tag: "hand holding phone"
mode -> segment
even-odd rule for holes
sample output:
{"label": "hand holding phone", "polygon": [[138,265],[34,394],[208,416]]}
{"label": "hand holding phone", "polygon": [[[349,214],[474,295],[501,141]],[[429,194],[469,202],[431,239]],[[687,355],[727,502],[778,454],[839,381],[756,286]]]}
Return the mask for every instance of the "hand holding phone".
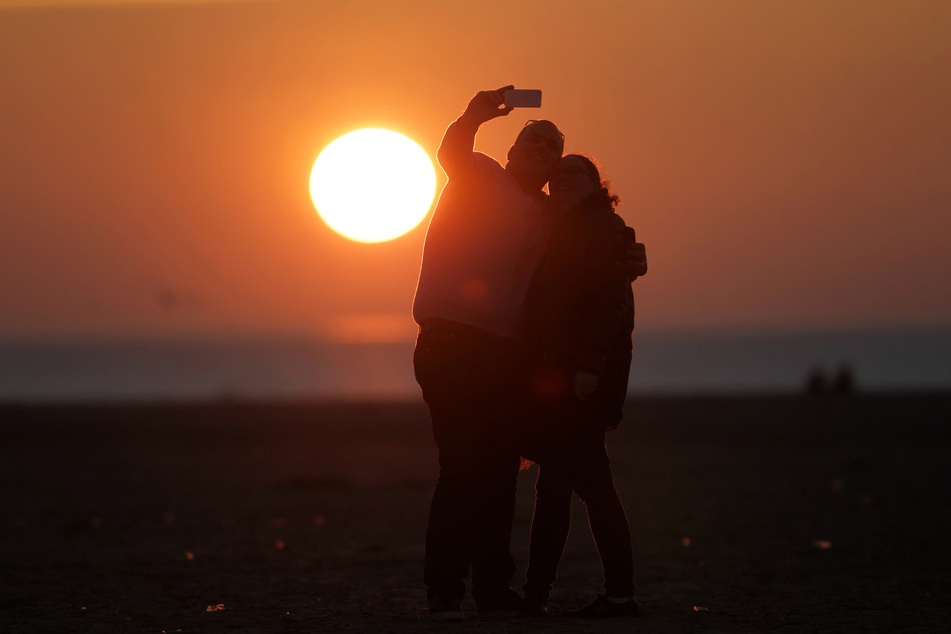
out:
{"label": "hand holding phone", "polygon": [[505,92],[504,101],[505,106],[509,108],[539,108],[541,105],[541,90],[519,89],[510,89]]}

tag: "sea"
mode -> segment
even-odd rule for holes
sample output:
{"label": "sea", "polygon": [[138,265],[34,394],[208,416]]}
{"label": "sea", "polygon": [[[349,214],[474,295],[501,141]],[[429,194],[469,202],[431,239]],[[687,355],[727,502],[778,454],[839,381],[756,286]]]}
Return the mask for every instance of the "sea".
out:
{"label": "sea", "polygon": [[[0,403],[66,403],[282,400],[334,401],[349,400],[409,401],[421,399],[412,368],[413,343],[347,344],[293,336],[268,337],[190,338],[118,338],[82,340],[0,340]],[[933,328],[797,332],[636,332],[629,393],[651,395],[782,394],[826,387],[833,389],[837,382],[858,391],[951,391],[951,327]]]}

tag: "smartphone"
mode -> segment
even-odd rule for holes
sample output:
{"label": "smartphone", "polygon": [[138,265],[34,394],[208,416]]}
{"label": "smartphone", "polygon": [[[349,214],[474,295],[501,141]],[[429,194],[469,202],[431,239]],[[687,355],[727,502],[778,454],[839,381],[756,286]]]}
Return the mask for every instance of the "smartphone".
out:
{"label": "smartphone", "polygon": [[504,102],[506,107],[519,108],[537,108],[541,106],[541,90],[519,89],[510,89],[505,92],[504,97]]}

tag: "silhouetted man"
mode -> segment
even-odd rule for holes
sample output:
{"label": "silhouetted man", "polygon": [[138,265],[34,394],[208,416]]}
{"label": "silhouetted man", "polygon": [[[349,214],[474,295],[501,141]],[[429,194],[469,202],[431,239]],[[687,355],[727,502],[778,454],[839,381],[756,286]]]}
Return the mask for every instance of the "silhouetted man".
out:
{"label": "silhouetted man", "polygon": [[439,473],[431,502],[424,569],[431,619],[464,620],[461,605],[466,593],[465,578],[471,566],[473,596],[480,612],[518,610],[520,597],[508,584],[516,571],[510,544],[520,457],[514,433],[523,397],[521,375],[524,359],[518,342],[525,316],[525,293],[547,242],[552,220],[545,212],[547,195],[542,191],[551,170],[563,153],[564,137],[555,125],[547,120],[527,123],[508,152],[506,165],[473,150],[476,132],[483,123],[512,111],[503,105],[506,88],[480,92],[471,100],[463,114],[447,129],[436,156],[448,177],[428,229],[414,305],[414,316],[420,327],[414,358],[415,373],[431,413],[434,437],[439,451]]}

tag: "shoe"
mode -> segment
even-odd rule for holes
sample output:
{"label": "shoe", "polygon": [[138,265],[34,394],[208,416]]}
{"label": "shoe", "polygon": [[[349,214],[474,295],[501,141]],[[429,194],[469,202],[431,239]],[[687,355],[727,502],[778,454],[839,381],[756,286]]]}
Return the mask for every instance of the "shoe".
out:
{"label": "shoe", "polygon": [[622,616],[635,617],[639,616],[639,605],[633,597],[629,600],[622,603],[618,603],[611,601],[604,595],[598,595],[597,599],[592,603],[579,609],[571,611],[564,615],[570,618],[608,618]]}
{"label": "shoe", "polygon": [[458,622],[465,621],[466,618],[461,606],[461,601],[443,600],[437,598],[430,601],[429,608],[429,618],[434,621],[453,622]]}
{"label": "shoe", "polygon": [[518,592],[514,588],[510,588],[498,594],[480,598],[476,600],[477,611],[481,614],[508,612],[517,612],[521,609],[522,599]]}
{"label": "shoe", "polygon": [[541,595],[529,592],[526,592],[519,609],[520,616],[528,618],[544,618],[549,616],[548,607],[548,598]]}

